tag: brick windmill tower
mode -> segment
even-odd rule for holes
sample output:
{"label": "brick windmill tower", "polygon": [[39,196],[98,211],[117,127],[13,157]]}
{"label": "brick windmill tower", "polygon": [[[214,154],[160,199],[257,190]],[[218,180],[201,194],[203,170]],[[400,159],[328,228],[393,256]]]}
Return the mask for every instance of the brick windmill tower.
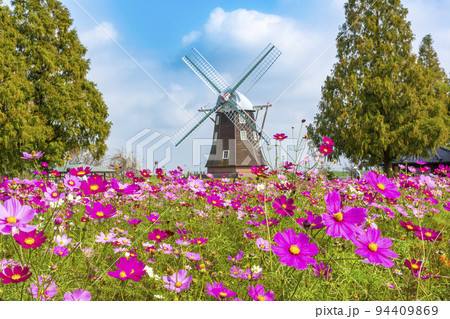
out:
{"label": "brick windmill tower", "polygon": [[[265,164],[261,151],[260,141],[262,140],[269,144],[269,138],[263,131],[256,121],[259,111],[265,109],[263,127],[269,105],[254,106],[245,95],[267,71],[282,53],[270,43],[244,72],[242,77],[234,86],[230,86],[225,80],[195,48],[187,55],[183,57],[183,61],[189,66],[218,97],[215,106],[211,108],[201,108],[199,115],[190,121],[171,138],[176,147],[193,132],[208,118],[214,121],[213,141],[209,157],[206,165],[208,173],[218,176],[227,175],[235,173],[250,173],[250,167]],[[211,116],[215,113],[215,117]]]}

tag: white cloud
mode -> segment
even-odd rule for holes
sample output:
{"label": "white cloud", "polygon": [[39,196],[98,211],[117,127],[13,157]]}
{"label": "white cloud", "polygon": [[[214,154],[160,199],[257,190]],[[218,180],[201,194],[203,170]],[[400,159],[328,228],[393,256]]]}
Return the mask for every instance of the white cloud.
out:
{"label": "white cloud", "polygon": [[182,37],[182,42],[183,46],[186,46],[191,44],[197,40],[201,35],[201,32],[197,31],[191,31],[190,33]]}
{"label": "white cloud", "polygon": [[118,33],[113,24],[105,21],[103,21],[93,29],[80,33],[80,39],[83,44],[89,49],[93,49],[97,47],[101,47],[109,43],[113,43],[113,39],[117,39]]}

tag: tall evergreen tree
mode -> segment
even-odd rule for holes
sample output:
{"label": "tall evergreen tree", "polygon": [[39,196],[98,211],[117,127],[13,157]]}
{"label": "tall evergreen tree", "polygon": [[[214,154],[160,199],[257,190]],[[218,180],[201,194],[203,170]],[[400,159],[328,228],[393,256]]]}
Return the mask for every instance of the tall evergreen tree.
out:
{"label": "tall evergreen tree", "polygon": [[86,76],[89,69],[89,61],[85,58],[86,48],[80,43],[77,33],[72,27],[72,20],[67,9],[58,0],[13,0],[13,16],[16,21],[16,27],[22,36],[17,45],[17,50],[25,60],[27,68],[26,77],[33,87],[31,100],[38,110],[39,115],[48,129],[42,133],[46,140],[36,143],[34,149],[46,152],[45,161],[61,164],[66,153],[73,149],[89,150],[97,158],[103,155],[106,150],[106,140],[109,134],[111,123],[107,121],[107,107],[94,83],[88,80]]}
{"label": "tall evergreen tree", "polygon": [[349,0],[345,5],[346,22],[341,26],[337,39],[337,61],[331,75],[326,78],[322,91],[322,96],[314,123],[307,128],[311,136],[326,135],[335,141],[335,156],[344,155],[352,161],[367,166],[383,163],[384,171],[389,174],[392,167],[392,161],[402,155],[424,154],[427,150],[438,146],[449,137],[446,117],[448,113],[443,111],[440,103],[435,103],[436,99],[429,96],[429,81],[422,65],[416,62],[417,58],[412,52],[411,43],[414,37],[409,23],[406,19],[407,11],[398,0],[375,1],[361,0]]}
{"label": "tall evergreen tree", "polygon": [[21,35],[16,29],[15,19],[12,16],[8,6],[3,6],[0,1],[0,146],[1,150],[0,155],[0,173],[3,174],[7,173],[16,175],[24,168],[26,163],[19,158],[22,156],[22,150],[33,150],[35,146],[45,142],[47,136],[50,132],[49,128],[45,126],[45,121],[38,112],[38,107],[32,102],[33,91],[33,87],[26,77],[27,68],[24,57],[19,54],[16,50],[18,41],[21,41]]}

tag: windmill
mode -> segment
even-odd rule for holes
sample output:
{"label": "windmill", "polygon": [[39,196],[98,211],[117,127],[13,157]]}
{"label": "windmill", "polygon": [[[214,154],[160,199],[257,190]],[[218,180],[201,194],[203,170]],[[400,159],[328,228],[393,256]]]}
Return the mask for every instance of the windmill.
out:
{"label": "windmill", "polygon": [[[271,104],[254,106],[245,95],[267,71],[282,53],[274,45],[269,44],[242,74],[239,81],[232,87],[226,81],[195,48],[182,59],[218,97],[215,106],[211,108],[200,108],[198,115],[190,120],[183,128],[173,135],[172,140],[176,147],[182,142],[202,124],[209,117],[214,123],[213,141],[206,165],[208,172],[216,176],[227,175],[235,173],[250,173],[250,167],[265,164],[261,151],[260,141],[262,140],[268,144],[270,138],[262,131],[268,108]],[[264,118],[261,127],[257,124],[258,111],[265,109]],[[215,113],[215,119],[211,116]]]}

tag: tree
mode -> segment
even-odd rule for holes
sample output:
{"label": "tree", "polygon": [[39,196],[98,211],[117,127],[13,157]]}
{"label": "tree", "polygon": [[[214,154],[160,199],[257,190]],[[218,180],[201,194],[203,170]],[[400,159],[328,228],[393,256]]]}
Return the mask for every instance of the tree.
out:
{"label": "tree", "polygon": [[449,135],[447,111],[443,109],[440,97],[431,94],[431,81],[423,65],[417,62],[417,57],[412,52],[411,43],[414,37],[409,24],[406,20],[407,10],[401,5],[400,0],[373,1],[361,0],[350,0],[345,5],[346,22],[341,27],[337,37],[337,59],[331,75],[327,77],[322,88],[322,97],[318,107],[319,111],[315,118],[314,124],[308,127],[309,136],[328,135],[335,143],[334,156],[344,155],[353,162],[360,162],[366,167],[383,163],[384,171],[390,175],[393,160],[404,155],[424,155],[428,149],[433,149],[445,142]]}
{"label": "tree", "polygon": [[33,92],[33,87],[26,77],[27,70],[25,60],[16,50],[17,44],[21,39],[21,35],[16,29],[15,19],[11,16],[11,12],[7,6],[2,6],[0,1],[0,147],[2,150],[0,153],[0,173],[3,174],[7,173],[17,175],[25,166],[26,162],[20,159],[22,150],[32,150],[37,145],[45,143],[45,136],[50,133],[49,128],[46,127],[44,119],[39,114],[38,109],[31,99]]}
{"label": "tree", "polygon": [[72,149],[87,150],[98,160],[106,151],[105,141],[109,135],[111,123],[107,121],[107,107],[94,83],[88,80],[86,76],[89,69],[89,60],[85,59],[86,49],[80,42],[77,33],[72,27],[72,21],[68,11],[58,0],[12,0],[13,10],[12,16],[15,22],[15,26],[20,34],[15,50],[26,63],[25,77],[31,86],[30,95],[30,103],[35,109],[35,113],[43,122],[45,129],[36,135],[42,135],[33,141],[27,140],[18,144],[19,149],[25,151],[37,150],[45,152],[44,160],[50,163],[61,165],[66,154]]}

